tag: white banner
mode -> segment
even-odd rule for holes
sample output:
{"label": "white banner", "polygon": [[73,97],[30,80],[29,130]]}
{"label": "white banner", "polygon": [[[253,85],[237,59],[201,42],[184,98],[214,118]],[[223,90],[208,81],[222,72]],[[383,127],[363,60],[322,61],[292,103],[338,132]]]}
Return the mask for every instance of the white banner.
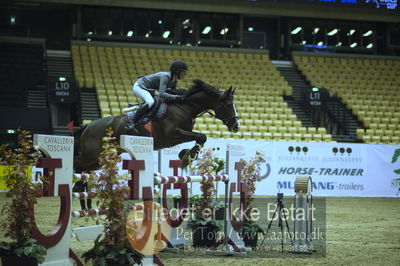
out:
{"label": "white banner", "polygon": [[[302,142],[268,142],[262,141],[256,142],[243,140],[234,142],[242,147],[242,157],[247,160],[253,156],[257,150],[261,152],[266,156],[267,163],[263,166],[263,171],[261,175],[261,181],[256,184],[256,195],[275,195],[279,192],[289,195],[294,195],[294,182],[297,176],[311,176],[313,181],[313,196],[386,197],[400,196],[399,190],[400,186],[400,170],[396,174],[395,169],[400,169],[400,146],[396,145],[376,145],[349,143],[324,143]],[[230,170],[230,175],[236,174]],[[397,158],[395,155],[397,149]]]}
{"label": "white banner", "polygon": [[[265,154],[266,162],[262,167],[261,181],[256,184],[255,195],[275,195],[279,192],[289,195],[294,195],[294,182],[297,176],[311,176],[313,183],[313,196],[384,197],[393,197],[400,196],[400,145],[379,145],[348,143],[283,142],[273,142],[249,140],[217,139],[209,138],[202,150],[211,148],[215,150],[214,155],[226,160],[226,150],[234,151],[230,161],[226,163],[228,168],[228,173],[232,182],[237,182],[237,172],[233,171],[234,163],[242,159],[249,160],[255,156],[256,150]],[[156,160],[158,156],[153,155],[155,160],[154,171],[161,171],[161,175],[171,175],[173,170],[169,166],[169,161],[178,159],[177,155],[181,149],[193,147],[194,141],[160,151],[163,155],[158,165]],[[193,194],[200,194],[199,184],[192,184]],[[222,189],[222,185],[218,187]]]}
{"label": "white banner", "polygon": [[326,143],[296,142],[274,142],[272,146],[271,163],[272,170],[270,176],[266,179],[265,184],[273,194],[280,192],[289,195],[294,195],[294,182],[297,176],[312,176],[313,195],[318,196],[363,196],[368,194],[370,188],[364,181],[367,174],[367,165],[366,146],[358,144]]}

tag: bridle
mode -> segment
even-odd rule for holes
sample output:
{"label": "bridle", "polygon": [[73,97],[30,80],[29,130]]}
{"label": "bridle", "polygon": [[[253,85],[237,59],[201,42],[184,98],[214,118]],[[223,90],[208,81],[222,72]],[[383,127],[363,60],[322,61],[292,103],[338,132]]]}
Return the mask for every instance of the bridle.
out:
{"label": "bridle", "polygon": [[[199,117],[200,117],[206,113],[213,117],[218,119],[222,121],[225,126],[231,127],[239,118],[237,115],[235,106],[233,103],[234,109],[234,115],[227,117],[222,116],[223,111],[220,111],[226,109],[225,99],[229,99],[233,100],[233,96],[228,96],[223,100],[222,101],[220,96],[219,102],[216,108],[215,109],[215,113],[210,112],[212,111],[206,110],[200,113],[195,117],[191,117],[184,108],[178,105],[175,105],[187,114],[193,120]],[[200,109],[202,108],[201,106],[196,103],[193,102],[186,98],[186,102]]]}
{"label": "bridle", "polygon": [[233,103],[234,113],[234,114],[230,116],[227,116],[223,117],[222,114],[223,112],[219,110],[226,110],[226,108],[225,99],[231,99],[233,102],[233,97],[231,96],[227,96],[223,101],[220,100],[218,105],[216,109],[215,110],[215,114],[212,114],[215,118],[220,119],[223,123],[225,125],[231,127],[239,118],[236,111],[236,107]]}

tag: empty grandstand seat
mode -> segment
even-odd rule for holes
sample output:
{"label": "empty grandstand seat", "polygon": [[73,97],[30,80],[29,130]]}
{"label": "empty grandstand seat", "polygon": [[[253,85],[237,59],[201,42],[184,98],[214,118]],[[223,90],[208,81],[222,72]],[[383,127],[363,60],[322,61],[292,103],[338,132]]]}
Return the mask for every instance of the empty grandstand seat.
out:
{"label": "empty grandstand seat", "polygon": [[[298,67],[308,79],[312,86],[327,88],[345,103],[353,112],[362,123],[367,130],[363,133],[359,130],[357,134],[359,139],[363,139],[369,143],[387,143],[388,139],[381,131],[375,132],[375,130],[395,130],[399,124],[397,120],[395,124],[392,120],[398,118],[400,114],[398,105],[399,99],[398,89],[400,85],[399,64],[400,60],[396,58],[389,60],[377,57],[375,59],[363,58],[361,54],[353,57],[343,56],[339,54],[331,55],[310,53],[307,55],[298,55],[294,54],[293,58]],[[367,65],[369,67],[359,67]],[[371,138],[363,137],[366,135]]]}
{"label": "empty grandstand seat", "polygon": [[[74,72],[78,80],[79,86],[96,88],[103,115],[119,113],[126,103],[130,102],[134,103],[141,101],[131,93],[131,86],[137,77],[164,69],[168,69],[170,63],[173,59],[178,57],[190,63],[192,76],[201,78],[213,85],[219,85],[223,89],[232,85],[239,88],[241,93],[236,93],[235,101],[242,125],[241,133],[233,134],[233,138],[266,138],[285,139],[294,138],[294,134],[301,132],[301,124],[281,95],[291,95],[293,91],[266,54],[248,54],[241,52],[232,52],[188,50],[129,47],[107,47],[91,43],[87,45],[72,45],[71,51],[73,56]],[[215,118],[206,116],[200,121],[205,124],[198,127],[202,129],[206,129],[214,136],[226,137],[226,128],[215,122]],[[188,79],[180,81],[180,86],[187,87],[191,86],[191,81]],[[287,135],[272,135],[274,132]],[[205,69],[204,64],[211,67]],[[249,85],[248,79],[252,81]],[[207,62],[214,62],[211,65]]]}

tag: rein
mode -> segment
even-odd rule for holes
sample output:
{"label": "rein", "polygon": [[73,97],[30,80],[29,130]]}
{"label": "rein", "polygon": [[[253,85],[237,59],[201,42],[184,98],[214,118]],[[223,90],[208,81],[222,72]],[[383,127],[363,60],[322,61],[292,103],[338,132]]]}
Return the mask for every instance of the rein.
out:
{"label": "rein", "polygon": [[[182,107],[177,105],[179,109],[180,108],[183,111],[189,116],[193,119],[192,120],[196,119],[196,118],[200,117],[206,113],[215,118],[219,119],[224,123],[222,124],[226,125],[229,123],[230,119],[235,119],[239,118],[237,116],[229,117],[225,119],[218,117],[217,112],[213,113],[208,110],[206,110],[202,112],[195,117],[191,117]],[[198,104],[191,101],[187,99],[186,100],[187,102],[192,105],[196,107],[201,108]],[[216,109],[220,109],[221,107],[221,103],[219,100],[219,102]]]}
{"label": "rein", "polygon": [[[218,116],[218,112],[224,104],[222,103],[221,102],[221,98],[220,98],[217,105],[215,109],[215,112],[213,113],[208,110],[203,111],[197,115],[198,116],[193,117],[181,106],[175,103],[176,106],[181,110],[189,117],[190,117],[193,122],[196,118],[200,117],[206,113],[215,118],[219,119],[224,123],[222,124],[227,125],[229,124],[231,119],[237,119],[238,117],[236,116],[224,118],[222,118]],[[202,109],[202,107],[198,104],[186,98],[186,100],[185,101],[193,106],[198,107],[196,108]],[[194,93],[201,92],[199,91],[198,91]],[[219,94],[220,96],[222,95],[220,94]]]}
{"label": "rein", "polygon": [[[207,113],[212,116],[212,117],[217,118],[216,114],[209,112],[211,111],[205,110],[207,111],[202,111],[201,113],[194,117],[193,117],[181,106],[176,103],[174,103],[175,105],[176,106],[181,110],[189,117],[193,120],[199,117],[200,117],[206,113]],[[196,107],[201,108],[201,106],[187,99],[186,98],[186,102]]]}

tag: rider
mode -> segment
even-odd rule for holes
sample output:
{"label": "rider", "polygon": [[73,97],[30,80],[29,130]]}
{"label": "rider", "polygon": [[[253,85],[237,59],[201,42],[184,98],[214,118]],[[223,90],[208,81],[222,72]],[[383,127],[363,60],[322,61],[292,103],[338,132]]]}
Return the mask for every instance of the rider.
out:
{"label": "rider", "polygon": [[[145,124],[151,120],[158,107],[153,97],[155,91],[158,90],[161,99],[170,102],[172,101],[181,102],[185,99],[184,95],[176,95],[166,92],[167,88],[176,89],[178,80],[182,79],[186,76],[188,69],[187,64],[181,60],[175,60],[170,66],[170,72],[160,72],[140,77],[136,81],[133,86],[133,91],[135,95],[142,99],[146,104],[136,112],[133,117],[127,124],[127,129],[137,130],[137,126]],[[150,112],[146,114],[149,110]]]}

